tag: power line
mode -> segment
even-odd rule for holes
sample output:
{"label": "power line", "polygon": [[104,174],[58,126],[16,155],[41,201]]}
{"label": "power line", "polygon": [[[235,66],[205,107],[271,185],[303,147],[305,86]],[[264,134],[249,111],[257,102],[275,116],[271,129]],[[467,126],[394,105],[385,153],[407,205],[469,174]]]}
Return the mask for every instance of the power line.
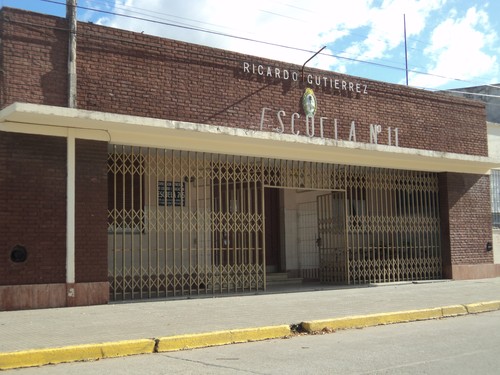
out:
{"label": "power line", "polygon": [[[301,52],[314,53],[315,51],[289,46],[282,44],[269,42],[230,34],[189,25],[163,21],[161,17],[154,17],[159,19],[158,20],[118,13],[110,11],[77,5],[77,8],[94,12],[116,16],[147,22],[194,31],[208,33],[214,35],[267,45]],[[401,71],[406,71],[406,68],[353,58],[333,54],[321,53],[320,55],[342,60],[390,69]],[[497,88],[499,87],[497,86],[456,78],[415,70],[408,70],[408,72],[416,74],[429,76],[458,82],[479,84]],[[65,6],[65,3],[54,0],[41,0],[41,1]],[[199,22],[191,19],[186,19],[190,21]],[[132,13],[136,13],[138,12],[128,11]]]}
{"label": "power line", "polygon": [[[222,29],[235,30],[235,29],[218,25],[211,23],[197,20],[172,14],[155,11],[151,11],[147,9],[137,7],[127,6],[117,6],[115,3],[113,8],[122,10],[122,11],[150,17],[155,18],[159,20],[163,20],[167,19],[159,16],[160,15],[167,17],[171,17],[177,19],[188,21],[200,24],[205,24],[211,26],[222,28]],[[109,5],[107,0],[87,0],[87,3],[93,3]],[[179,23],[179,25],[183,25],[192,26],[188,24]],[[100,12],[100,10],[93,10],[97,12]],[[131,9],[136,9],[139,11],[131,10]]]}
{"label": "power line", "polygon": [[[155,49],[161,45],[159,44],[140,42],[134,39],[128,40],[124,40],[122,38],[111,36],[105,36],[101,34],[92,36],[96,38],[96,41],[102,42],[104,40],[110,40],[128,43],[134,46],[151,47]],[[5,21],[16,24],[19,24],[33,29],[42,33],[43,28],[44,29],[64,31],[68,32],[68,29],[45,25],[39,25],[27,22],[10,20],[6,17]],[[397,96],[398,100],[403,100],[403,98],[413,101],[421,95],[417,92],[413,92],[412,94],[402,93],[398,93]],[[241,62],[241,59],[224,56],[217,56],[217,59],[224,60],[224,61]],[[213,58],[215,55],[201,53],[197,53],[198,56],[209,58]],[[115,49],[109,48],[106,44],[103,48],[108,51],[115,52]],[[442,98],[434,100],[438,102],[449,102],[445,99]],[[383,91],[377,90],[371,90],[378,93],[383,93]],[[388,95],[391,96],[396,96],[395,92]],[[446,92],[446,90],[431,90],[436,91]],[[494,104],[488,103],[489,106]]]}
{"label": "power line", "polygon": [[[88,10],[106,14],[142,21],[149,22],[162,25],[190,30],[203,32],[219,36],[227,37],[271,46],[294,50],[301,52],[314,53],[315,51],[286,45],[277,43],[263,41],[246,37],[238,36],[220,32],[201,28],[187,25],[181,25],[169,22],[154,20],[146,18],[124,14],[103,10],[77,5],[78,9]],[[399,70],[403,70],[405,69],[393,66],[379,63],[361,60],[338,55],[321,53],[321,55],[354,62],[357,62],[382,67]],[[42,1],[61,5],[65,4],[55,0],[40,0]]]}

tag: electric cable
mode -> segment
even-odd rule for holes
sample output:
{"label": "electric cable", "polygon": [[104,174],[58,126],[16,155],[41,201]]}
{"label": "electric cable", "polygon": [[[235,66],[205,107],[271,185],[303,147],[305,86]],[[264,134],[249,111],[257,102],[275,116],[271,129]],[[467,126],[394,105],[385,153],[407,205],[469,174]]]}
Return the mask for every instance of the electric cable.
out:
{"label": "electric cable", "polygon": [[[314,51],[285,45],[283,44],[269,42],[230,34],[202,28],[188,25],[182,25],[171,22],[156,20],[130,15],[122,14],[110,11],[77,5],[77,8],[94,12],[133,19],[146,22],[154,23],[166,26],[181,28],[193,31],[208,33],[219,36],[237,39],[250,42],[258,43],[281,48],[293,50],[301,52],[314,53]],[[376,62],[357,59],[334,54],[320,53],[320,55],[342,60],[396,70],[401,71],[406,71],[406,68]],[[432,73],[424,72],[410,68],[407,73],[411,73],[445,79],[451,81],[477,84],[496,88],[500,87],[495,85],[482,83],[475,81],[445,76]],[[66,4],[55,0],[42,0],[40,1],[66,6]],[[422,88],[424,89],[431,90],[430,88]]]}

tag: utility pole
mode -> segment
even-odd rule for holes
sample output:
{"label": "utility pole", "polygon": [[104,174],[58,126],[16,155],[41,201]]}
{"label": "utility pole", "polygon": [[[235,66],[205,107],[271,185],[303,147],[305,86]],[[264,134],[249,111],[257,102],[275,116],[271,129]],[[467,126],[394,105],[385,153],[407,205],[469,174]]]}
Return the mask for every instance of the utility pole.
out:
{"label": "utility pole", "polygon": [[76,61],[76,44],[77,21],[76,14],[77,0],[67,0],[66,7],[66,17],[68,22],[69,30],[68,59],[68,108],[77,108],[77,84]]}
{"label": "utility pole", "polygon": [[[66,193],[66,306],[74,306],[75,296],[75,235],[76,227],[75,220],[76,200],[75,196],[76,184],[75,170],[76,168],[76,139],[74,130],[68,128],[67,133],[67,170]],[[76,31],[77,27],[76,10],[76,0],[67,0],[66,7],[66,16],[68,24],[69,33],[68,54],[68,108],[77,108],[77,85],[76,62]]]}

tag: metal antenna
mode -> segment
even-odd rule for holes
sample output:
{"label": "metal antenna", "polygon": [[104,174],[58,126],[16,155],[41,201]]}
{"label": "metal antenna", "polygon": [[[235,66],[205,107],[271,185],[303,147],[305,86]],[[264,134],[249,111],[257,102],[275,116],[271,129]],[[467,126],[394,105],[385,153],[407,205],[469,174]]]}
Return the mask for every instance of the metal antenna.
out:
{"label": "metal antenna", "polygon": [[404,33],[405,51],[405,58],[406,70],[405,68],[406,74],[406,84],[408,87],[408,62],[407,49],[407,45],[406,28],[406,18],[404,13]]}
{"label": "metal antenna", "polygon": [[302,81],[304,81],[304,71],[305,65],[317,55],[324,49],[327,47],[325,46],[324,46],[311,57],[303,64],[301,72],[302,72]]}

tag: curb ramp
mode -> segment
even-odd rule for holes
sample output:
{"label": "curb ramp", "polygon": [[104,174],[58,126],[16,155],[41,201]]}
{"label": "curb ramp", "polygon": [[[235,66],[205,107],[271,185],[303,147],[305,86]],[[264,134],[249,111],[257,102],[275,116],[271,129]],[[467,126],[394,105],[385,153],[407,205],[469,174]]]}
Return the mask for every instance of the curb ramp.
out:
{"label": "curb ramp", "polygon": [[454,317],[500,310],[500,301],[490,301],[475,303],[414,310],[343,317],[330,319],[307,321],[297,324],[260,327],[171,336],[155,338],[88,344],[0,353],[0,370],[41,366],[51,364],[85,361],[89,361],[133,355],[158,353],[232,344],[289,337],[299,332],[312,334],[319,331],[333,332],[337,330],[360,328],[390,324]]}

